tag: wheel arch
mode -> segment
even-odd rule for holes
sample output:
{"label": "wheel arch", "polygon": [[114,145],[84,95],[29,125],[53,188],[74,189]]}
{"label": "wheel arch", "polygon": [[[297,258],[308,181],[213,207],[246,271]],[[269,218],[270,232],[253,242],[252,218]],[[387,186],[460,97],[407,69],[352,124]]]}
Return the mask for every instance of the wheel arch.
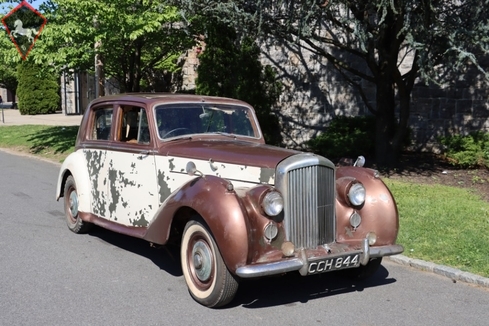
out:
{"label": "wheel arch", "polygon": [[337,169],[337,178],[347,177],[351,177],[361,182],[364,186],[366,190],[366,200],[364,205],[360,208],[354,208],[337,201],[338,235],[338,239],[342,241],[346,240],[350,237],[345,233],[339,232],[350,226],[348,219],[352,212],[356,210],[362,217],[362,223],[355,232],[356,236],[361,238],[365,237],[367,233],[372,231],[376,233],[377,237],[376,246],[395,244],[399,229],[399,215],[395,199],[389,189],[374,170],[356,167],[342,167]]}
{"label": "wheel arch", "polygon": [[64,189],[67,179],[70,175],[74,178],[77,190],[79,201],[79,210],[83,212],[90,212],[90,195],[91,191],[90,184],[90,180],[85,162],[86,162],[81,152],[74,152],[69,155],[62,164],[58,177],[56,193],[56,200],[58,200],[64,196]]}
{"label": "wheel arch", "polygon": [[207,225],[217,245],[227,267],[233,274],[239,266],[246,264],[249,250],[249,231],[246,212],[242,208],[239,197],[233,190],[228,190],[227,186],[229,182],[220,178],[212,176],[207,176],[194,179],[183,186],[169,196],[162,205],[148,227],[144,239],[157,244],[166,244],[172,238],[180,237],[187,222],[196,216],[200,217]]}

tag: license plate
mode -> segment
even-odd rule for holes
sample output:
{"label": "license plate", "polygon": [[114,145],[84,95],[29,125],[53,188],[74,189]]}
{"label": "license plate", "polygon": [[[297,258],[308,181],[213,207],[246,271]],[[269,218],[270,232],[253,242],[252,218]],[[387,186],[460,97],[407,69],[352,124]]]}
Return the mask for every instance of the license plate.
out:
{"label": "license plate", "polygon": [[308,270],[308,275],[338,270],[356,267],[360,266],[360,258],[359,254],[350,254],[352,255],[338,256],[340,257],[327,258],[320,260],[316,260],[309,263]]}

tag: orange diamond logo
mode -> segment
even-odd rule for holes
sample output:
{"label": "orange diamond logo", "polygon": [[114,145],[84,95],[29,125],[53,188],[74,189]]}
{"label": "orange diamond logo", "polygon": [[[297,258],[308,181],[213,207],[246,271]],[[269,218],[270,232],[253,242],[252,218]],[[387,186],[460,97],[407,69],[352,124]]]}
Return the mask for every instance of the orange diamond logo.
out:
{"label": "orange diamond logo", "polygon": [[6,29],[9,36],[17,49],[23,60],[28,56],[47,21],[45,17],[24,0],[3,18],[2,22]]}

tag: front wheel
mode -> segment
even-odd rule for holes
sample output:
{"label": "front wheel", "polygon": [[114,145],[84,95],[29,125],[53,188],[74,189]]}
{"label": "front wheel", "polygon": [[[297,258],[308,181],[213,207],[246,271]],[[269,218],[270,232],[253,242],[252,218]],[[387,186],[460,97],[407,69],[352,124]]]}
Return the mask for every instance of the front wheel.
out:
{"label": "front wheel", "polygon": [[187,224],[183,233],[181,248],[181,261],[183,274],[191,296],[198,302],[207,307],[217,307],[222,306],[230,302],[234,297],[238,288],[238,282],[228,270],[224,262],[217,246],[210,232],[204,222],[194,220],[190,220]]}
{"label": "front wheel", "polygon": [[92,224],[83,221],[79,216],[79,212],[78,210],[79,206],[79,202],[76,185],[74,178],[70,175],[67,179],[65,184],[64,191],[64,210],[68,228],[75,233],[86,233],[92,226]]}

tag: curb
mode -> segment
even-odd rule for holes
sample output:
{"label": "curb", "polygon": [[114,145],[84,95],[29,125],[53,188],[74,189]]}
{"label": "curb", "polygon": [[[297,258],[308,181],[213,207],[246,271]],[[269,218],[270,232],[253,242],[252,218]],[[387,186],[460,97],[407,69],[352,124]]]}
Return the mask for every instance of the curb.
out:
{"label": "curb", "polygon": [[466,272],[447,266],[443,265],[439,265],[431,262],[427,262],[419,259],[410,258],[406,256],[402,255],[395,255],[388,257],[391,261],[401,265],[408,266],[412,267],[419,270],[431,272],[448,278],[455,282],[455,281],[459,281],[467,283],[473,284],[487,288],[489,288],[489,279],[481,276]]}

